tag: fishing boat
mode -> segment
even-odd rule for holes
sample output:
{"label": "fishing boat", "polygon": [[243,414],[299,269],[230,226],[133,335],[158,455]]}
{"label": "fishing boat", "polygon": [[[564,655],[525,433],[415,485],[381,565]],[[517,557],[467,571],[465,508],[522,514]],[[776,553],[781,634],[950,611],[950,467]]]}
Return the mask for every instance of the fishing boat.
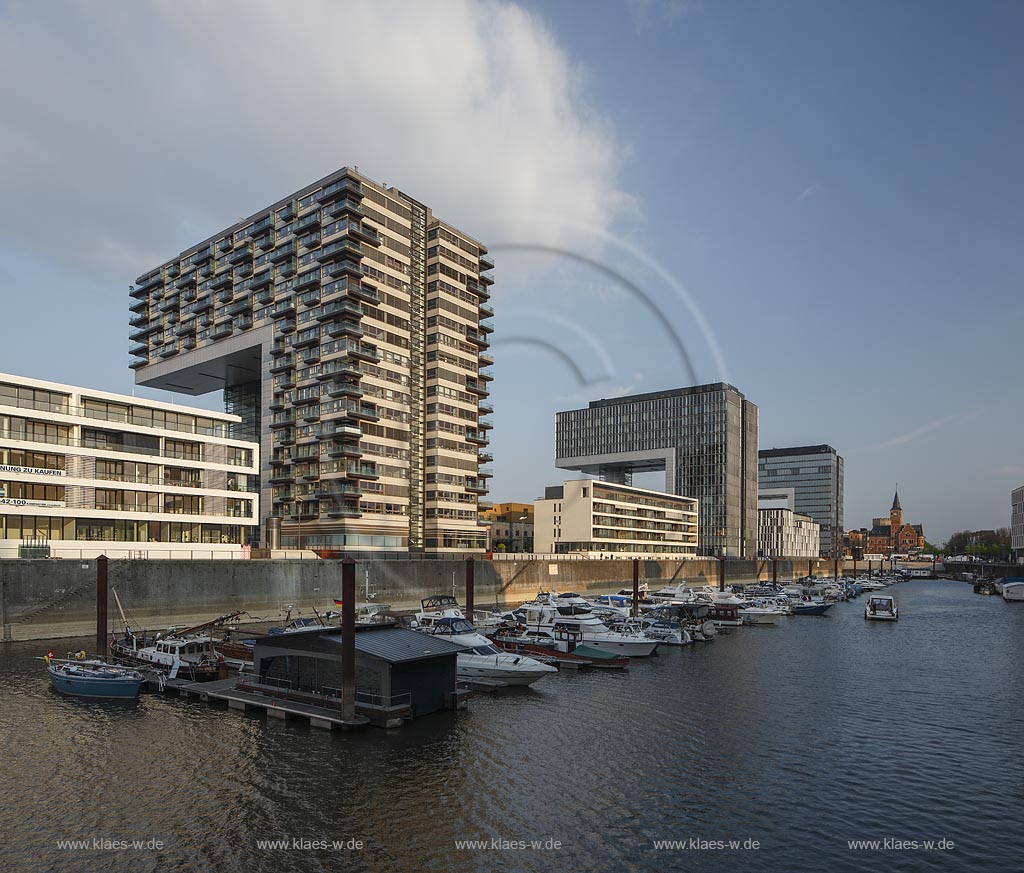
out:
{"label": "fishing boat", "polygon": [[216,652],[213,628],[218,627],[244,614],[241,610],[182,630],[174,628],[153,636],[135,632],[130,626],[116,590],[111,589],[124,626],[123,636],[119,638],[112,633],[110,647],[113,658],[120,663],[131,667],[146,668],[172,679],[181,678],[197,681],[209,681],[226,677],[227,665],[225,659]]}
{"label": "fishing boat", "polygon": [[864,620],[887,621],[899,621],[899,611],[894,597],[887,595],[871,595],[865,605]]}
{"label": "fishing boat", "polygon": [[60,660],[50,652],[43,658],[53,689],[61,693],[73,696],[106,699],[133,699],[137,697],[146,678],[139,671],[109,664],[98,658],[87,658],[84,652]]}

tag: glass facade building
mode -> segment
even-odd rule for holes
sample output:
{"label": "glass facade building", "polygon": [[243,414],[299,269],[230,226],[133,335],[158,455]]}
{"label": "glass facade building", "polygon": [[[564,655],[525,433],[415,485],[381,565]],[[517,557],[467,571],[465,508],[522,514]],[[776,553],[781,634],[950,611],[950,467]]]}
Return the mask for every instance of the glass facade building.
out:
{"label": "glass facade building", "polygon": [[237,428],[262,442],[261,507],[265,543],[291,548],[357,551],[447,552],[484,550],[485,533],[477,521],[478,499],[487,492],[491,365],[489,354],[491,262],[484,245],[434,216],[429,207],[391,187],[383,186],[345,167],[220,232],[139,277],[131,290],[132,365],[138,384],[196,395],[223,389],[227,409],[241,418]]}
{"label": "glass facade building", "polygon": [[695,498],[699,504],[698,554],[755,558],[757,551],[757,464],[758,408],[727,383],[717,383],[591,402],[587,408],[556,413],[556,467],[597,475],[608,482],[629,484],[634,472],[665,471],[667,493]]}
{"label": "glass facade building", "polygon": [[762,492],[770,493],[783,489],[793,489],[793,511],[810,517],[819,525],[820,557],[842,558],[844,526],[843,504],[844,500],[844,460],[829,444],[760,450],[758,457],[758,485]]}

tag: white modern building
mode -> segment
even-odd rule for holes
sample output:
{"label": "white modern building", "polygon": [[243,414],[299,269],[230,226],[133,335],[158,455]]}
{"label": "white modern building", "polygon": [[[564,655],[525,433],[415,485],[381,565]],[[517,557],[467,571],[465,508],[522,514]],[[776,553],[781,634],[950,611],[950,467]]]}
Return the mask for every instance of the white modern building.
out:
{"label": "white modern building", "polygon": [[541,554],[572,553],[591,557],[646,558],[675,558],[696,556],[698,546],[699,508],[697,499],[596,480],[574,480],[546,489],[545,498],[534,502],[534,552]]}
{"label": "white modern building", "polygon": [[1011,494],[1011,505],[1012,509],[1011,520],[1011,548],[1018,559],[1024,558],[1024,485],[1013,490]]}
{"label": "white modern building", "polygon": [[760,557],[811,558],[819,558],[820,542],[820,526],[808,516],[797,513],[787,507],[758,508],[758,552]]}
{"label": "white modern building", "polygon": [[257,443],[231,438],[232,428],[241,422],[240,417],[0,373],[0,557],[37,556],[66,557],[241,557],[259,529],[259,458]]}

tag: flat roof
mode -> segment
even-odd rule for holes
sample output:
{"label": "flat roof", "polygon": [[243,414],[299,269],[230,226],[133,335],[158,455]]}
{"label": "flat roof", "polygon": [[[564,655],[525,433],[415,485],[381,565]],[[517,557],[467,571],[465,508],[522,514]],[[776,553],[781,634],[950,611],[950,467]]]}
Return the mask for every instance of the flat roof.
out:
{"label": "flat roof", "polygon": [[[680,501],[697,501],[698,498],[658,491],[650,489],[646,489],[635,486],[610,482],[599,479],[578,479],[574,480],[567,480],[560,486],[549,486],[545,489],[546,493],[552,490],[564,492],[564,486],[574,482],[592,483],[599,486],[631,492],[641,495],[648,495],[660,498],[667,498]],[[546,497],[543,499],[564,499],[563,495],[556,497]]]}
{"label": "flat roof", "polygon": [[[386,624],[382,625],[362,625],[356,627],[355,646],[357,652],[393,663],[402,663],[447,656],[459,653],[461,647],[442,639],[417,631]],[[335,655],[340,654],[342,635],[338,627],[326,627],[292,633],[274,634],[258,638],[255,645],[302,650]]]}
{"label": "flat roof", "polygon": [[[725,390],[734,392],[744,399],[746,398],[736,387],[728,383],[718,382],[694,386],[684,387],[659,391],[591,401],[585,409],[589,409],[628,404],[636,402],[643,402],[695,394],[708,393]],[[581,409],[563,411],[555,414],[562,414],[569,411],[583,411]]]}
{"label": "flat roof", "polygon": [[829,445],[824,444],[818,445],[800,446],[794,447],[763,449],[759,450],[758,457],[779,457],[806,454],[831,453],[837,454],[836,449]]}
{"label": "flat roof", "polygon": [[9,383],[24,387],[52,391],[58,393],[77,394],[90,398],[180,413],[190,414],[219,421],[230,423],[242,422],[240,416],[217,411],[186,406],[168,402],[151,400],[128,395],[36,379],[0,372],[0,382]]}

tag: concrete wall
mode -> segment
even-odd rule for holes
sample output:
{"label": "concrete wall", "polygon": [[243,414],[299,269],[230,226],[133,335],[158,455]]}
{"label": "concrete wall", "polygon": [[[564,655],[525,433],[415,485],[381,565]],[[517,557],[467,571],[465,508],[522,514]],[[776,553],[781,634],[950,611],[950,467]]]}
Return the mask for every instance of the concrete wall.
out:
{"label": "concrete wall", "polygon": [[[247,611],[253,620],[278,621],[292,605],[294,617],[330,608],[341,587],[341,562],[313,560],[181,561],[110,560],[109,588],[117,592],[133,627],[152,628],[181,627],[234,611]],[[96,560],[4,560],[0,562],[0,622],[8,639],[40,639],[94,634]],[[556,561],[552,560],[475,561],[475,602],[478,607],[524,602],[543,589],[610,592],[632,585],[632,561],[623,560]],[[464,598],[465,560],[376,560],[357,565],[357,599],[366,600],[367,581],[372,600],[399,608],[417,606],[421,597],[454,592],[461,602]],[[668,584],[718,585],[718,560],[691,559],[683,561],[641,561],[640,578],[653,590]],[[727,560],[726,583],[746,583],[772,579],[772,562],[763,560]],[[823,576],[832,576],[832,561],[778,561],[778,580],[787,581],[810,572]],[[121,627],[113,594],[108,607],[112,626]]]}

